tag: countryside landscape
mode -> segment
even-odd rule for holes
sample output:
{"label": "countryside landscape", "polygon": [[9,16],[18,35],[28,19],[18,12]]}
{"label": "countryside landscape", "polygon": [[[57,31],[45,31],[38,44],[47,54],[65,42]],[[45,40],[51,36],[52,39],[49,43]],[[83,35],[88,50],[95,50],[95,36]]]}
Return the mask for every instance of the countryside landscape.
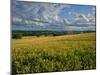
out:
{"label": "countryside landscape", "polygon": [[96,69],[96,34],[95,11],[95,6],[85,5],[73,5],[69,4],[53,3],[33,2],[28,2],[12,0],[12,6],[13,6],[11,11],[12,15],[12,39],[11,43],[12,47],[11,53],[12,51],[12,74],[22,74],[35,73],[54,72],[74,71],[85,70],[89,70]]}

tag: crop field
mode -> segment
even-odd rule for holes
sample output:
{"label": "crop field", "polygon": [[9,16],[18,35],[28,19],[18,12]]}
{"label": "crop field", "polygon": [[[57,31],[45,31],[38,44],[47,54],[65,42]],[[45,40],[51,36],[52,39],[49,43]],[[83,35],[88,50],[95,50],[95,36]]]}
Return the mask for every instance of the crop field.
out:
{"label": "crop field", "polygon": [[15,74],[33,73],[48,72],[67,71],[84,70],[95,69],[96,67],[96,43],[95,32],[91,32],[93,33],[84,33],[71,35],[55,36],[56,37],[50,36],[39,36],[41,37],[29,36],[24,37],[21,39],[12,39],[12,73]]}

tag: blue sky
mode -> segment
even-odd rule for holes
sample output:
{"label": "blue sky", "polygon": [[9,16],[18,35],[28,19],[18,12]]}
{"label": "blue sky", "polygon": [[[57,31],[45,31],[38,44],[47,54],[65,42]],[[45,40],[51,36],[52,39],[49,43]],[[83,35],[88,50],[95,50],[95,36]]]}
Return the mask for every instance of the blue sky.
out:
{"label": "blue sky", "polygon": [[56,3],[51,3],[35,2],[24,2],[23,0],[23,2],[12,0],[12,9],[11,7],[12,24],[13,30],[57,30],[61,31],[59,30],[74,31],[85,31],[89,30],[90,32],[90,30],[95,31],[95,14],[96,14],[95,10],[96,10],[95,6],[83,5],[77,5]]}

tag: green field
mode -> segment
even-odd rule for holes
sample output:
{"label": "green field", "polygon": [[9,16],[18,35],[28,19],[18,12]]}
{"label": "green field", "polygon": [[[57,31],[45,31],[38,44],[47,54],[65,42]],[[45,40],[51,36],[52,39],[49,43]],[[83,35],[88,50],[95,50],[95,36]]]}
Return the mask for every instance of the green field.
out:
{"label": "green field", "polygon": [[45,37],[45,36],[38,37],[32,36],[28,37],[24,37],[21,39],[12,39],[12,72],[13,74],[26,73],[34,73],[47,72],[64,71],[84,70],[95,69],[96,67],[96,42],[95,33],[80,33],[82,34],[66,35],[62,36],[58,36],[52,37],[54,36],[49,36]]}

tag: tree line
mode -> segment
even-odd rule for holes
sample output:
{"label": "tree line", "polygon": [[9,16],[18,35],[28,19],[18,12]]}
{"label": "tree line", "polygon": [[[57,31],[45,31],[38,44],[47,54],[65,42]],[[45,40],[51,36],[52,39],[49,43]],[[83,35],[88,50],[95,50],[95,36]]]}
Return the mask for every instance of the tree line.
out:
{"label": "tree line", "polygon": [[93,32],[95,31],[12,31],[12,38],[15,39],[20,39],[24,36],[38,36],[36,37],[45,36],[59,36],[64,35],[77,34],[84,33]]}

